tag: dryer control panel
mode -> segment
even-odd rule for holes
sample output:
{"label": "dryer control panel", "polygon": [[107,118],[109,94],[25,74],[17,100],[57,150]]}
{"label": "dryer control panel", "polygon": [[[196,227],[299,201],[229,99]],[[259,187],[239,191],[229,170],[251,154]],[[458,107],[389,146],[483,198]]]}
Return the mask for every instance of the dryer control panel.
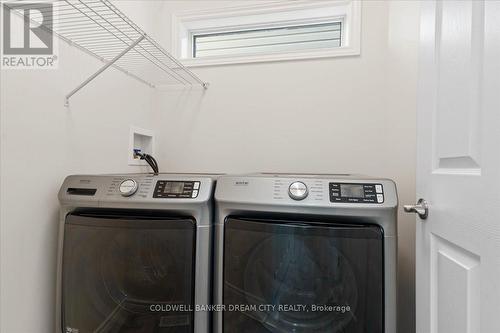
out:
{"label": "dryer control panel", "polygon": [[383,186],[379,184],[351,183],[329,183],[329,190],[330,202],[347,202],[358,203],[383,203],[384,199]]}
{"label": "dryer control panel", "polygon": [[153,198],[196,198],[198,195],[200,187],[200,181],[189,181],[167,180],[158,180],[155,187],[153,194]]}

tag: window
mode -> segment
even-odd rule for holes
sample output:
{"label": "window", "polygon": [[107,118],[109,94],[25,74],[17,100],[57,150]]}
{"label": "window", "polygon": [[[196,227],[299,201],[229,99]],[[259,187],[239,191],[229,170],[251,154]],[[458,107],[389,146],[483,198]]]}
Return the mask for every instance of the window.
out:
{"label": "window", "polygon": [[341,47],[341,33],[342,23],[338,21],[331,23],[263,29],[226,32],[210,34],[193,34],[193,58],[234,55],[255,54],[266,54],[287,51]]}
{"label": "window", "polygon": [[288,60],[353,55],[360,55],[360,2],[355,0],[317,1],[297,1],[272,2],[271,4],[214,9],[202,11],[177,13],[173,15],[173,52],[186,66],[218,65],[222,64]]}

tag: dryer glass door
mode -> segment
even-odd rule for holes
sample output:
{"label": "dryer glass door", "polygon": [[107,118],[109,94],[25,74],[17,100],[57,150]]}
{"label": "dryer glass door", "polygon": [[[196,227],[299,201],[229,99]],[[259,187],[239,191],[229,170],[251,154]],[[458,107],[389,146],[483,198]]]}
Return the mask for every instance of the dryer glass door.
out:
{"label": "dryer glass door", "polygon": [[225,220],[224,241],[224,272],[223,299],[225,307],[223,323],[224,332],[255,333],[280,332],[323,333],[384,333],[384,292],[383,233],[381,228],[376,225],[305,221],[269,220],[230,217]]}
{"label": "dryer glass door", "polygon": [[62,322],[63,332],[94,333],[137,333],[141,332],[176,333],[193,332],[193,312],[189,310],[193,303],[194,271],[195,221],[189,218],[171,218],[153,215],[143,216],[139,213],[129,212],[125,214],[121,211],[71,214],[67,216],[64,231],[62,303]]}

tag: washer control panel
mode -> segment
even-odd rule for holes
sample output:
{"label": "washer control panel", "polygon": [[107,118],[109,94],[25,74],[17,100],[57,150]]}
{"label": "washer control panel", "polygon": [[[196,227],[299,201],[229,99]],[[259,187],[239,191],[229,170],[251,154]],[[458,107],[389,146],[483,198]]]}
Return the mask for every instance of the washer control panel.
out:
{"label": "washer control panel", "polygon": [[379,184],[351,183],[329,183],[329,190],[330,202],[340,202],[363,203],[377,203],[379,204],[384,202],[383,186]]}
{"label": "washer control panel", "polygon": [[292,183],[291,183],[288,190],[289,197],[295,200],[301,200],[305,199],[308,195],[308,188],[306,184],[300,181],[296,181]]}
{"label": "washer control panel", "polygon": [[200,181],[189,181],[167,180],[157,180],[155,188],[153,194],[153,198],[196,198],[198,195],[200,187]]}

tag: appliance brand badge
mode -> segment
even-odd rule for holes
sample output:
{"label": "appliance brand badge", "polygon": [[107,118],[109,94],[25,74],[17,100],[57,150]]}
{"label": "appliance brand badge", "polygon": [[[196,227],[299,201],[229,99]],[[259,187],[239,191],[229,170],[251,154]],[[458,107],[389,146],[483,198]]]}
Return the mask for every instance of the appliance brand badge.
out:
{"label": "appliance brand badge", "polygon": [[234,184],[236,186],[248,186],[249,184],[249,182],[245,180],[241,181],[235,181]]}

